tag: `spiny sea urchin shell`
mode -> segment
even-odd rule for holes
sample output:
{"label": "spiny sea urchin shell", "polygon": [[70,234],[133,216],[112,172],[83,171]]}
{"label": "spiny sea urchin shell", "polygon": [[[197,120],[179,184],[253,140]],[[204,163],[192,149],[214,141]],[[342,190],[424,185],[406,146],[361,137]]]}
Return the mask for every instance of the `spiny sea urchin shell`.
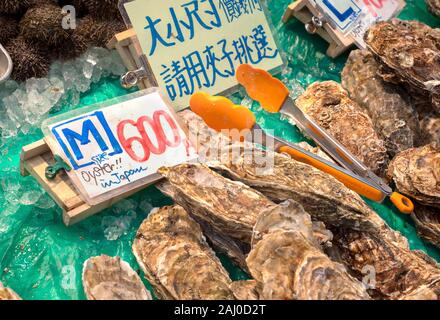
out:
{"label": "spiny sea urchin shell", "polygon": [[7,15],[0,15],[0,44],[6,45],[7,43],[18,35],[18,25],[17,21],[13,18]]}
{"label": "spiny sea urchin shell", "polygon": [[13,62],[13,67],[12,78],[17,81],[24,81],[33,77],[40,78],[46,76],[49,70],[50,62],[45,54],[33,46],[27,43],[21,36],[9,42],[6,49],[10,55]]}
{"label": "spiny sea urchin shell", "polygon": [[28,0],[1,0],[0,3],[0,13],[9,14],[15,14],[23,12],[28,6],[31,2]]}
{"label": "spiny sea urchin shell", "polygon": [[125,26],[122,22],[118,21],[99,21],[89,15],[80,20],[78,25],[74,32],[74,36],[85,39],[89,44],[91,46],[105,47],[108,41],[116,34],[124,30],[125,30]]}
{"label": "spiny sea urchin shell", "polygon": [[61,45],[70,36],[69,30],[64,29],[62,26],[62,20],[65,14],[63,13],[61,8],[55,5],[49,4],[42,4],[44,5],[34,7],[28,10],[20,22],[20,27],[21,35],[29,42],[39,42],[48,45]]}
{"label": "spiny sea urchin shell", "polygon": [[94,17],[98,19],[107,19],[116,18],[122,21],[122,18],[118,8],[118,4],[119,0],[84,0],[86,6],[90,14]]}
{"label": "spiny sea urchin shell", "polygon": [[76,12],[75,12],[77,17],[83,17],[88,11],[88,10],[85,3],[87,1],[83,0],[59,0],[58,3],[61,6],[59,7],[63,7],[69,5],[70,5],[74,7]]}

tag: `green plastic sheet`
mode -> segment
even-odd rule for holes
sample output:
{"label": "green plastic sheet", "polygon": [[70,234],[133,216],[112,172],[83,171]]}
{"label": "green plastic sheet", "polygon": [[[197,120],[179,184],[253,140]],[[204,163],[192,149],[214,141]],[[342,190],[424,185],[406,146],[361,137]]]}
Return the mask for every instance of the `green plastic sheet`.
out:
{"label": "green plastic sheet", "polygon": [[[32,177],[21,177],[19,173],[19,154],[22,146],[42,138],[42,134],[38,127],[26,135],[21,134],[11,139],[1,148],[0,167],[0,281],[13,289],[24,299],[85,299],[81,279],[82,268],[85,260],[92,256],[103,254],[122,257],[136,270],[140,270],[131,251],[132,242],[140,224],[152,208],[172,204],[171,200],[162,195],[155,187],[151,187],[87,220],[67,229],[63,224],[60,210]],[[290,0],[268,0],[269,13],[288,63],[286,68],[280,77],[295,93],[300,94],[302,89],[315,81],[330,80],[340,81],[340,73],[347,58],[347,54],[334,60],[324,55],[328,44],[317,36],[306,33],[304,25],[293,19],[286,25],[281,24],[281,18]],[[416,234],[413,223],[407,217],[400,214],[388,202],[382,205],[368,202],[391,227],[399,231],[409,239],[411,248],[423,250],[440,262],[440,250],[420,240]],[[270,115],[261,110],[258,105],[251,103],[241,92],[233,96],[234,101],[250,104],[257,115],[258,121],[264,128],[275,129],[276,134],[291,141],[296,142],[305,139],[290,124],[275,115]],[[66,105],[52,114],[57,114],[111,98],[126,94],[127,90],[120,88],[118,79],[106,79],[93,86],[91,90],[81,97],[80,105],[74,106]],[[430,14],[423,0],[408,0],[406,8],[399,17],[403,19],[416,19],[435,27],[440,26],[440,20]],[[222,261],[233,279],[245,279],[246,275],[232,264],[230,260],[221,256]],[[109,225],[122,226],[125,231],[117,240],[108,240]]]}

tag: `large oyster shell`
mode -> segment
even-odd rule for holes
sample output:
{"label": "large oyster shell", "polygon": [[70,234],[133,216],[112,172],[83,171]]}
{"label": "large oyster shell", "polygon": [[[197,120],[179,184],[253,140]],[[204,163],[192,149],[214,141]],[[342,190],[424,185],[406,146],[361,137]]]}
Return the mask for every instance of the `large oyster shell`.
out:
{"label": "large oyster shell", "polygon": [[440,17],[440,0],[425,0],[429,10],[431,13],[439,17]]}
{"label": "large oyster shell", "polygon": [[440,207],[440,149],[431,144],[423,147],[409,149],[397,155],[390,164],[388,172],[389,178],[393,180],[400,192],[413,198],[426,205]]}
{"label": "large oyster shell", "polygon": [[372,54],[367,51],[357,50],[353,50],[350,55],[342,73],[342,85],[349,93],[351,98],[357,102],[368,114],[372,120],[376,131],[385,142],[386,147],[390,156],[393,157],[400,152],[415,146],[420,134],[420,129],[417,114],[407,94],[401,90],[398,86],[385,82],[378,76],[379,66]]}
{"label": "large oyster shell", "polygon": [[1,282],[0,283],[0,301],[3,300],[21,300],[21,298],[12,290],[6,287],[5,288]]}
{"label": "large oyster shell", "polygon": [[326,81],[312,84],[296,101],[297,106],[301,109],[319,124],[324,129],[343,145],[362,162],[373,171],[379,175],[383,176],[389,160],[385,146],[385,142],[381,139],[375,131],[373,124],[370,118],[362,109],[358,104],[349,98],[347,92],[337,83],[333,81]]}
{"label": "large oyster shell", "polygon": [[131,268],[129,264],[118,257],[111,257],[104,255],[90,258],[84,262],[82,278],[85,293],[88,300],[152,300],[151,295],[145,287],[137,273]]}
{"label": "large oyster shell", "polygon": [[420,95],[431,101],[434,108],[440,112],[440,30],[431,28],[423,23],[416,21],[404,21],[397,19],[393,19],[389,21],[380,22],[372,26],[365,34],[365,40],[368,48],[385,67],[384,72],[384,79],[390,81],[404,83],[413,96]]}
{"label": "large oyster shell", "polygon": [[231,281],[228,274],[215,254],[206,242],[200,227],[181,206],[172,206],[162,208],[150,214],[140,227],[133,244],[133,252],[146,277],[153,287],[157,296],[163,299],[190,300],[217,300],[234,299],[232,292],[229,288]]}
{"label": "large oyster shell", "polygon": [[260,298],[265,299],[331,300],[356,299],[369,299],[364,286],[359,282],[350,276],[342,265],[333,261],[323,253],[317,245],[313,236],[311,218],[298,203],[291,200],[263,213],[259,218],[254,229],[253,247],[246,261],[252,275],[260,284]]}
{"label": "large oyster shell", "polygon": [[440,248],[440,209],[436,208],[418,205],[416,207],[414,212],[411,216],[416,225],[419,236],[427,241]]}
{"label": "large oyster shell", "polygon": [[215,248],[230,256],[239,266],[246,270],[245,255],[249,252],[252,235],[252,230],[260,213],[266,209],[276,205],[261,194],[242,183],[226,179],[202,164],[185,164],[171,168],[161,168],[158,172],[168,180],[158,185],[159,189],[173,198],[177,203],[185,208],[200,224],[204,232]]}

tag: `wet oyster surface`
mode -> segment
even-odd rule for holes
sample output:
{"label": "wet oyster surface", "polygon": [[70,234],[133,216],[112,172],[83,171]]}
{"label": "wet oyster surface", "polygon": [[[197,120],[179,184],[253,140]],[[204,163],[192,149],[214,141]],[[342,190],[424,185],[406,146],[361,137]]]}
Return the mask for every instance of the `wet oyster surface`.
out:
{"label": "wet oyster surface", "polygon": [[246,270],[245,256],[249,252],[252,235],[252,230],[260,213],[266,209],[276,205],[260,193],[240,182],[229,180],[211,170],[207,166],[200,164],[184,164],[171,168],[161,168],[158,172],[166,178],[165,182],[158,185],[159,190],[171,197],[174,201],[186,209],[200,225],[214,248],[226,254],[239,265],[242,269]]}
{"label": "wet oyster surface", "polygon": [[237,300],[260,300],[260,294],[261,288],[259,287],[259,283],[255,280],[243,280],[241,281],[234,281],[231,285],[230,287],[233,292],[234,295]]}
{"label": "wet oyster surface", "polygon": [[440,17],[440,0],[425,0],[429,10],[431,13],[439,17]]}
{"label": "wet oyster surface", "polygon": [[420,125],[422,129],[421,141],[423,145],[429,144],[433,144],[440,148],[440,115],[432,112],[430,113],[424,113],[420,114]]}
{"label": "wet oyster surface", "polygon": [[163,299],[190,300],[218,300],[235,299],[229,287],[232,281],[214,252],[207,243],[200,227],[182,207],[176,205],[162,208],[150,213],[148,217],[140,226],[133,244],[133,252],[146,277],[154,289],[157,296]]}
{"label": "wet oyster surface", "polygon": [[365,40],[368,48],[381,63],[384,67],[383,76],[385,80],[404,84],[413,96],[422,96],[432,103],[432,107],[436,110],[440,112],[440,30],[431,28],[423,23],[416,21],[405,21],[397,19],[393,19],[390,21],[380,22],[372,26],[367,32],[365,36]]}
{"label": "wet oyster surface", "polygon": [[331,260],[325,255],[317,244],[312,231],[312,222],[310,216],[306,213],[301,205],[293,201],[289,200],[274,208],[266,211],[259,218],[254,229],[253,247],[246,261],[253,277],[260,285],[260,298],[274,300],[286,299],[309,300],[338,300],[369,299],[366,289],[361,283],[350,276],[344,266]]}
{"label": "wet oyster surface", "polygon": [[440,148],[433,145],[429,145],[422,147],[409,149],[397,155],[390,164],[388,172],[388,177],[395,182],[397,188],[400,192],[413,198],[422,204],[430,206],[435,206],[440,209]]}
{"label": "wet oyster surface", "polygon": [[411,216],[416,225],[417,231],[420,237],[434,245],[440,248],[440,209],[438,208],[424,206],[418,205]]}
{"label": "wet oyster surface", "polygon": [[368,115],[356,102],[349,98],[348,93],[337,83],[333,81],[326,81],[312,84],[296,101],[297,106],[314,120],[324,129],[343,145],[363,163],[378,175],[383,176],[389,160],[384,140],[379,137],[374,128],[372,121]]}
{"label": "wet oyster surface", "polygon": [[351,98],[357,102],[368,114],[372,120],[376,131],[384,141],[390,157],[394,157],[397,153],[416,146],[420,135],[420,128],[418,118],[412,102],[408,96],[399,86],[387,83],[378,75],[380,66],[371,53],[365,50],[353,50],[350,55],[342,73],[342,85],[348,92]]}
{"label": "wet oyster surface", "polygon": [[84,264],[82,277],[85,293],[88,300],[152,300],[151,295],[145,287],[137,273],[132,269],[128,263],[124,261],[119,257],[110,257],[102,254],[101,256],[89,258]]}
{"label": "wet oyster surface", "polygon": [[21,300],[20,296],[17,295],[13,290],[3,286],[3,285],[0,281],[0,301],[3,300]]}

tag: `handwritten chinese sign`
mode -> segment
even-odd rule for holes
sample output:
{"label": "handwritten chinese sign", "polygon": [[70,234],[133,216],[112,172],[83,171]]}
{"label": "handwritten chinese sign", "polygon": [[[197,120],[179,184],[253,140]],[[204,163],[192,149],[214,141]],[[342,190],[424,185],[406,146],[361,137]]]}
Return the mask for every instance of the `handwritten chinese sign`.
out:
{"label": "handwritten chinese sign", "polygon": [[109,194],[105,199],[115,196],[117,190],[137,187],[143,184],[142,180],[156,173],[157,169],[163,166],[175,165],[195,158],[196,154],[185,133],[176,121],[175,114],[164,101],[159,93],[156,91],[149,94],[135,94],[135,98],[76,116],[50,124],[47,129],[51,136],[57,153],[61,155],[73,169],[69,174],[89,203],[94,204],[99,203],[99,196],[103,200],[103,195]]}
{"label": "handwritten chinese sign", "polygon": [[279,68],[283,63],[264,13],[262,5],[259,0],[136,0],[125,3],[125,8],[135,29],[143,51],[146,56],[160,87],[164,88],[178,110],[188,106],[191,95],[197,91],[202,90],[213,95],[221,93],[237,85],[234,75],[236,69],[240,64],[248,63],[269,71]]}
{"label": "handwritten chinese sign", "polygon": [[405,4],[403,0],[312,0],[315,4],[325,15],[332,25],[344,34],[350,34],[355,40],[357,45],[362,48],[365,48],[365,43],[363,37],[365,33],[371,25],[378,21],[383,21],[388,20],[398,14]]}

